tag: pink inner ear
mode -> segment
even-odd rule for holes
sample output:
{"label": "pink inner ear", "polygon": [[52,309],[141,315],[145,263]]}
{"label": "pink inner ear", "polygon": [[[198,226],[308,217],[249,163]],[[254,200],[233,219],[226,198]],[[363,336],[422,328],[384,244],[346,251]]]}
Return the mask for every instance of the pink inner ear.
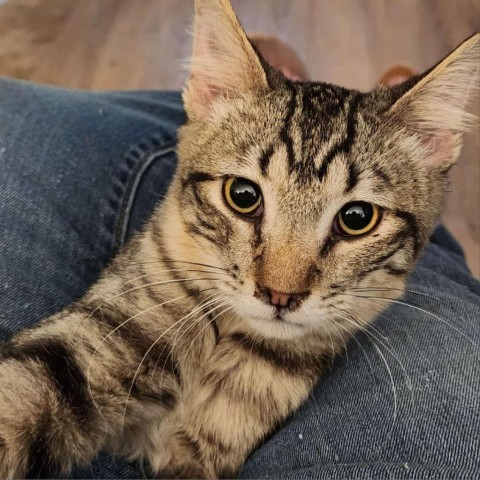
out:
{"label": "pink inner ear", "polygon": [[210,106],[214,98],[219,95],[220,90],[217,86],[210,83],[208,78],[203,78],[198,75],[192,77],[190,81],[189,89],[191,93],[188,102],[191,108],[195,109],[195,115],[201,118],[206,116],[210,110]]}
{"label": "pink inner ear", "polygon": [[453,157],[456,140],[456,135],[450,131],[440,131],[435,133],[431,133],[425,136],[425,144],[429,152],[429,154],[426,159],[429,164],[434,165],[450,165]]}

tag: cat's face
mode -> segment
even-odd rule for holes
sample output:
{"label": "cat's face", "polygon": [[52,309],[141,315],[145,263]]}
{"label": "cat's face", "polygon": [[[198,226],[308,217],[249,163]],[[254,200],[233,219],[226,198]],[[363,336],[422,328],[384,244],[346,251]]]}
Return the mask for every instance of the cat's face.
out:
{"label": "cat's face", "polygon": [[[453,121],[451,129],[440,125],[439,135],[428,122],[434,114],[427,107],[428,95],[435,101],[442,92],[429,91],[437,77],[420,77],[396,88],[384,88],[365,94],[319,83],[291,83],[261,63],[249,44],[227,45],[236,41],[229,33],[228,27],[243,35],[223,0],[198,1],[218,10],[217,27],[225,12],[225,39],[218,38],[218,31],[208,45],[196,47],[201,60],[196,71],[194,54],[193,75],[185,96],[189,122],[181,130],[179,152],[180,163],[172,196],[181,224],[176,230],[186,237],[177,243],[183,257],[227,269],[226,280],[211,282],[236,314],[246,320],[256,331],[271,337],[294,337],[319,328],[325,328],[354,311],[361,314],[357,321],[368,322],[386,306],[383,302],[361,299],[362,288],[377,288],[383,297],[396,298],[402,294],[406,279],[440,212],[446,185],[446,173],[458,154],[460,120]],[[246,57],[237,78],[233,78],[232,61],[241,63],[240,51]],[[201,27],[205,5],[198,9],[197,30]],[[450,104],[449,114],[454,115],[459,109]],[[208,49],[222,40],[223,56],[221,48]],[[417,120],[422,113],[428,126]],[[230,65],[227,73],[218,62]],[[213,65],[206,70],[206,61]]]}
{"label": "cat's face", "polygon": [[[394,297],[401,293],[405,278],[415,259],[424,234],[438,213],[439,199],[431,191],[432,179],[438,189],[441,178],[426,178],[431,172],[422,171],[406,149],[391,140],[391,130],[381,126],[376,110],[384,103],[375,97],[319,84],[287,84],[281,89],[261,95],[252,95],[225,105],[217,116],[212,115],[207,127],[194,124],[184,127],[180,152],[183,162],[179,173],[184,180],[181,193],[183,216],[195,240],[196,258],[228,269],[233,276],[216,285],[237,312],[263,333],[275,336],[294,335],[323,326],[349,308],[355,300],[353,288],[389,285],[398,289]],[[289,306],[272,305],[272,291],[290,295]],[[341,225],[344,217],[352,226],[361,228],[344,230]],[[424,213],[426,197],[434,201]],[[200,137],[197,145],[188,140]]]}

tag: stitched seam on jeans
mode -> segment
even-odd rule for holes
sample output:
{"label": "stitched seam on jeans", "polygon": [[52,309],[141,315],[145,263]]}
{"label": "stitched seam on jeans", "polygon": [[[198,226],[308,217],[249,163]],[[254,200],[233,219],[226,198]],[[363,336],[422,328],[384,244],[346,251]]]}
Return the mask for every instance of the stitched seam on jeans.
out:
{"label": "stitched seam on jeans", "polygon": [[125,158],[136,159],[137,163],[131,172],[125,191],[120,210],[115,231],[114,247],[113,250],[115,255],[121,246],[125,243],[126,235],[130,219],[131,210],[138,191],[138,187],[143,176],[153,162],[164,157],[175,150],[176,141],[174,140],[165,143],[161,150],[158,150],[158,139],[152,139],[156,144],[157,149],[153,151],[150,149],[143,147],[141,142],[136,150],[142,150],[138,159],[129,153],[136,149],[131,149]]}

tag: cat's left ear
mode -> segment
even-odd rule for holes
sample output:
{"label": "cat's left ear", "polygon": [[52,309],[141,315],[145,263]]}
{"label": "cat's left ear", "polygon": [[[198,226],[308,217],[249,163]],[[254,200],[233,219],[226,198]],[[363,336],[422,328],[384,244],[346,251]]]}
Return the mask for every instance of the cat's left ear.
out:
{"label": "cat's left ear", "polygon": [[466,109],[468,102],[479,87],[480,34],[476,34],[466,40],[449,55],[432,69],[419,77],[419,80],[396,101],[386,114],[385,121],[393,120],[402,125],[420,140],[420,144],[424,147],[423,154],[424,160],[431,165],[447,169],[456,161],[460,148],[461,134],[471,128],[475,120],[475,116],[470,114]]}
{"label": "cat's left ear", "polygon": [[213,102],[220,97],[231,98],[248,91],[266,89],[268,85],[267,78],[259,57],[252,46],[238,20],[228,0],[195,0],[195,20],[193,53],[191,63],[191,74],[183,95],[186,110],[189,117],[201,119],[206,117]]}

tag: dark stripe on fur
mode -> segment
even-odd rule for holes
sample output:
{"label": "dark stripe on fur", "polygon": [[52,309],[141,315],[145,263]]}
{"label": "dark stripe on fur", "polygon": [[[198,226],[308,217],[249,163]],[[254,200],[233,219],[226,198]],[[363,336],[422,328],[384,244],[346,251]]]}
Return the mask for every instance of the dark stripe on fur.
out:
{"label": "dark stripe on fur", "polygon": [[357,274],[355,279],[357,283],[359,282],[369,274],[375,271],[382,270],[386,270],[385,263],[388,260],[398,252],[404,248],[403,242],[409,235],[405,232],[399,232],[388,242],[387,246],[394,246],[391,250],[381,255],[377,258],[370,261],[368,268],[362,271]]}
{"label": "dark stripe on fur", "polygon": [[[111,337],[121,341],[128,347],[134,350],[140,358],[147,352],[153,343],[154,339],[148,337],[141,329],[134,319],[116,330]],[[158,371],[164,371],[170,373],[180,384],[181,378],[181,372],[178,364],[172,354],[171,346],[165,342],[158,342],[152,349],[144,364],[145,368],[151,367],[155,368],[157,364],[161,367]],[[90,318],[98,324],[106,327],[106,335],[128,319],[130,315],[106,305],[91,303],[82,307],[89,313]],[[108,348],[108,342],[104,348]],[[121,375],[124,372],[116,372]]]}
{"label": "dark stripe on fur", "polygon": [[351,192],[356,185],[357,185],[359,177],[359,172],[356,166],[351,160],[348,166],[348,175],[347,184],[346,188],[345,193],[347,193]]}
{"label": "dark stripe on fur", "polygon": [[409,270],[405,268],[400,268],[393,266],[395,265],[388,264],[383,267],[385,271],[391,275],[397,276],[401,276],[407,274]]}
{"label": "dark stripe on fur", "polygon": [[391,178],[389,176],[380,166],[375,166],[373,170],[373,172],[381,181],[389,186],[393,185],[392,184]]}
{"label": "dark stripe on fur", "polygon": [[418,228],[418,224],[414,215],[406,211],[396,210],[394,213],[400,218],[404,220],[407,224],[410,234],[414,242],[414,253],[416,257],[421,247],[420,236],[420,232]]}
{"label": "dark stripe on fur", "polygon": [[[152,359],[151,361],[155,360],[154,368],[159,372],[167,372],[171,374],[176,380],[180,385],[181,381],[181,373],[179,365],[175,359],[174,360],[173,353],[171,347],[168,343],[164,343],[158,342],[152,349],[150,352]],[[156,368],[158,364],[159,368]],[[144,353],[146,353],[146,349]]]}
{"label": "dark stripe on fur", "polygon": [[198,171],[189,173],[187,177],[183,179],[182,184],[184,188],[192,184],[208,181],[212,181],[215,180],[215,177],[205,172],[201,172]]}
{"label": "dark stripe on fur", "polygon": [[278,346],[277,348],[265,340],[253,338],[244,333],[236,332],[230,336],[231,340],[244,350],[245,353],[257,356],[273,366],[292,375],[316,379],[325,370],[325,355],[320,352],[316,356],[297,354],[289,347]]}
{"label": "dark stripe on fur", "polygon": [[321,182],[327,174],[329,166],[338,154],[349,154],[354,142],[356,134],[356,115],[361,98],[361,94],[355,93],[350,103],[350,106],[347,118],[347,124],[346,135],[343,141],[334,145],[326,155],[318,171],[318,178]]}
{"label": "dark stripe on fur", "polygon": [[43,337],[24,344],[9,344],[2,353],[1,359],[13,359],[22,362],[32,360],[44,366],[50,379],[54,385],[59,397],[71,410],[76,417],[83,422],[87,422],[91,417],[94,411],[90,396],[88,393],[86,377],[76,360],[74,354],[64,341],[58,338],[50,337]]}
{"label": "dark stripe on fur", "polygon": [[201,229],[198,225],[187,223],[186,225],[186,229],[189,234],[199,236],[204,238],[218,247],[222,247],[225,243],[225,238],[217,238],[209,233],[208,233]]}
{"label": "dark stripe on fur", "polygon": [[[228,393],[230,398],[232,398],[234,393],[236,393],[231,386],[231,381],[235,372],[240,367],[236,366],[235,367],[231,367],[225,370],[217,371],[219,370],[211,370],[210,372],[203,376],[202,383],[209,387],[210,393],[208,398],[212,400],[222,394]],[[240,400],[243,403],[245,400],[243,394]],[[223,340],[227,342],[228,342],[228,339]],[[222,357],[219,358],[222,360]]]}
{"label": "dark stripe on fur", "polygon": [[322,258],[326,258],[333,248],[338,241],[338,239],[332,234],[330,234],[326,239],[323,245],[320,250],[319,255]]}
{"label": "dark stripe on fur", "polygon": [[50,440],[49,435],[50,423],[50,419],[47,417],[40,421],[36,427],[36,431],[31,433],[33,433],[32,440],[28,449],[28,468],[25,478],[47,479],[56,477],[59,472],[57,468],[53,465],[49,445]]}
{"label": "dark stripe on fur", "polygon": [[[165,409],[172,410],[176,405],[178,399],[176,393],[168,389],[163,389],[159,391],[156,391],[150,388],[143,388],[143,385],[139,386],[137,381],[132,384],[133,378],[123,381],[123,387],[128,392],[131,388],[131,396],[140,401],[149,401],[158,405],[162,405]],[[162,372],[161,367],[157,371]],[[154,378],[149,381],[153,382]]]}
{"label": "dark stripe on fur", "polygon": [[[212,327],[214,334],[215,339],[215,343],[216,345],[219,343],[220,339],[220,333],[218,325],[216,321],[211,319],[210,324]],[[211,318],[211,314],[209,314],[209,319]]]}
{"label": "dark stripe on fur", "polygon": [[254,225],[254,232],[253,241],[252,245],[254,250],[257,250],[260,246],[262,242],[262,235],[261,222],[255,222]]}
{"label": "dark stripe on fur", "polygon": [[356,279],[357,281],[362,279],[363,278],[367,275],[375,271],[384,271],[392,275],[399,276],[403,275],[409,272],[407,271],[409,270],[400,269],[393,267],[389,265],[378,264],[373,266],[360,274]]}
{"label": "dark stripe on fur", "polygon": [[79,303],[79,307],[84,315],[87,315],[89,320],[96,322],[97,324],[106,326],[112,329],[116,328],[121,323],[128,318],[128,313],[119,310],[106,303],[96,301],[86,303]]}
{"label": "dark stripe on fur", "polygon": [[[170,275],[176,280],[180,280],[182,279],[179,272],[175,271],[179,267],[184,267],[185,264],[181,262],[177,262],[169,256],[164,247],[165,243],[164,244],[163,234],[160,229],[158,232],[159,243],[158,241],[158,252],[161,259],[170,271]],[[198,304],[202,297],[202,291],[197,288],[191,284],[179,281],[176,285],[187,295],[194,301]],[[159,223],[153,226],[158,225],[157,228],[160,228]]]}
{"label": "dark stripe on fur", "polygon": [[295,156],[293,144],[293,141],[288,132],[288,128],[284,127],[281,132],[281,139],[284,144],[286,148],[287,155],[287,159],[289,166],[289,171],[293,171],[296,162],[295,160]]}
{"label": "dark stripe on fur", "polygon": [[[236,375],[242,367],[240,363],[223,370],[212,370],[205,375],[202,380],[202,384],[208,387],[209,393],[204,401],[207,405],[220,396],[226,397],[230,403],[237,402],[243,406],[246,402],[250,407],[250,414],[255,416],[258,423],[269,425],[272,418],[282,414],[284,407],[280,406],[275,396],[269,387],[260,394],[256,389],[244,389],[236,380]],[[227,362],[231,354],[231,345],[228,345],[227,349],[223,351],[223,356],[219,357],[219,363]],[[222,340],[223,344],[227,344],[231,343],[231,338],[227,337]]]}
{"label": "dark stripe on fur", "polygon": [[287,110],[283,126],[280,132],[280,139],[284,144],[286,148],[287,152],[287,159],[289,166],[289,171],[292,172],[296,163],[294,150],[293,141],[290,135],[290,128],[293,117],[295,113],[297,101],[297,92],[295,88],[291,82],[287,82],[286,85],[290,93],[290,98],[288,103]]}
{"label": "dark stripe on fur", "polygon": [[231,451],[231,447],[222,442],[218,437],[217,438],[213,432],[213,434],[202,429],[200,429],[197,434],[200,441],[205,444],[211,449],[218,451],[222,454],[226,454]]}
{"label": "dark stripe on fur", "polygon": [[374,265],[378,265],[383,264],[383,263],[394,255],[403,248],[403,244],[397,244],[393,249],[377,258],[371,262]]}
{"label": "dark stripe on fur", "polygon": [[259,160],[261,171],[264,176],[268,175],[267,174],[267,172],[270,162],[271,158],[274,152],[274,148],[271,144],[266,150],[264,150]]}
{"label": "dark stripe on fur", "polygon": [[205,217],[210,219],[214,219],[217,225],[214,230],[218,231],[224,238],[229,238],[232,234],[232,228],[230,222],[226,216],[218,209],[204,198],[200,193],[198,189],[199,185],[195,183],[191,185],[193,193],[196,202],[195,206]]}
{"label": "dark stripe on fur", "polygon": [[[380,264],[375,264],[368,268],[358,273],[355,279],[357,283],[358,283],[368,275],[373,272],[383,270],[381,271],[385,271],[388,273],[392,273],[389,266],[385,266],[384,264],[378,263]],[[398,275],[400,275],[404,273],[404,272],[398,269],[395,269],[395,272],[399,272]],[[342,288],[341,292],[336,292],[337,294],[342,292],[346,290]],[[398,273],[393,273],[394,275]]]}
{"label": "dark stripe on fur", "polygon": [[215,231],[216,231],[216,227],[213,225],[207,222],[201,218],[197,218],[197,222],[198,222],[200,226],[208,230]]}
{"label": "dark stripe on fur", "polygon": [[206,473],[203,467],[201,455],[198,444],[183,431],[176,433],[177,441],[172,450],[173,458],[169,465],[160,471],[154,472],[151,478],[172,479],[194,479],[207,478]]}
{"label": "dark stripe on fur", "polygon": [[180,430],[177,434],[177,436],[182,446],[187,448],[191,453],[191,458],[193,457],[195,459],[200,460],[201,456],[201,446],[199,442],[190,435],[184,430]]}
{"label": "dark stripe on fur", "polygon": [[[159,247],[159,251],[161,258],[167,267],[171,270],[170,275],[176,280],[181,280],[181,277],[178,272],[174,270],[179,267],[179,265],[183,267],[185,265],[182,263],[177,263],[166,253],[164,249],[160,248]],[[179,282],[176,285],[180,288],[190,297],[195,301],[198,302],[201,297],[201,291],[195,287],[190,284]],[[163,238],[161,244],[163,246]]]}

